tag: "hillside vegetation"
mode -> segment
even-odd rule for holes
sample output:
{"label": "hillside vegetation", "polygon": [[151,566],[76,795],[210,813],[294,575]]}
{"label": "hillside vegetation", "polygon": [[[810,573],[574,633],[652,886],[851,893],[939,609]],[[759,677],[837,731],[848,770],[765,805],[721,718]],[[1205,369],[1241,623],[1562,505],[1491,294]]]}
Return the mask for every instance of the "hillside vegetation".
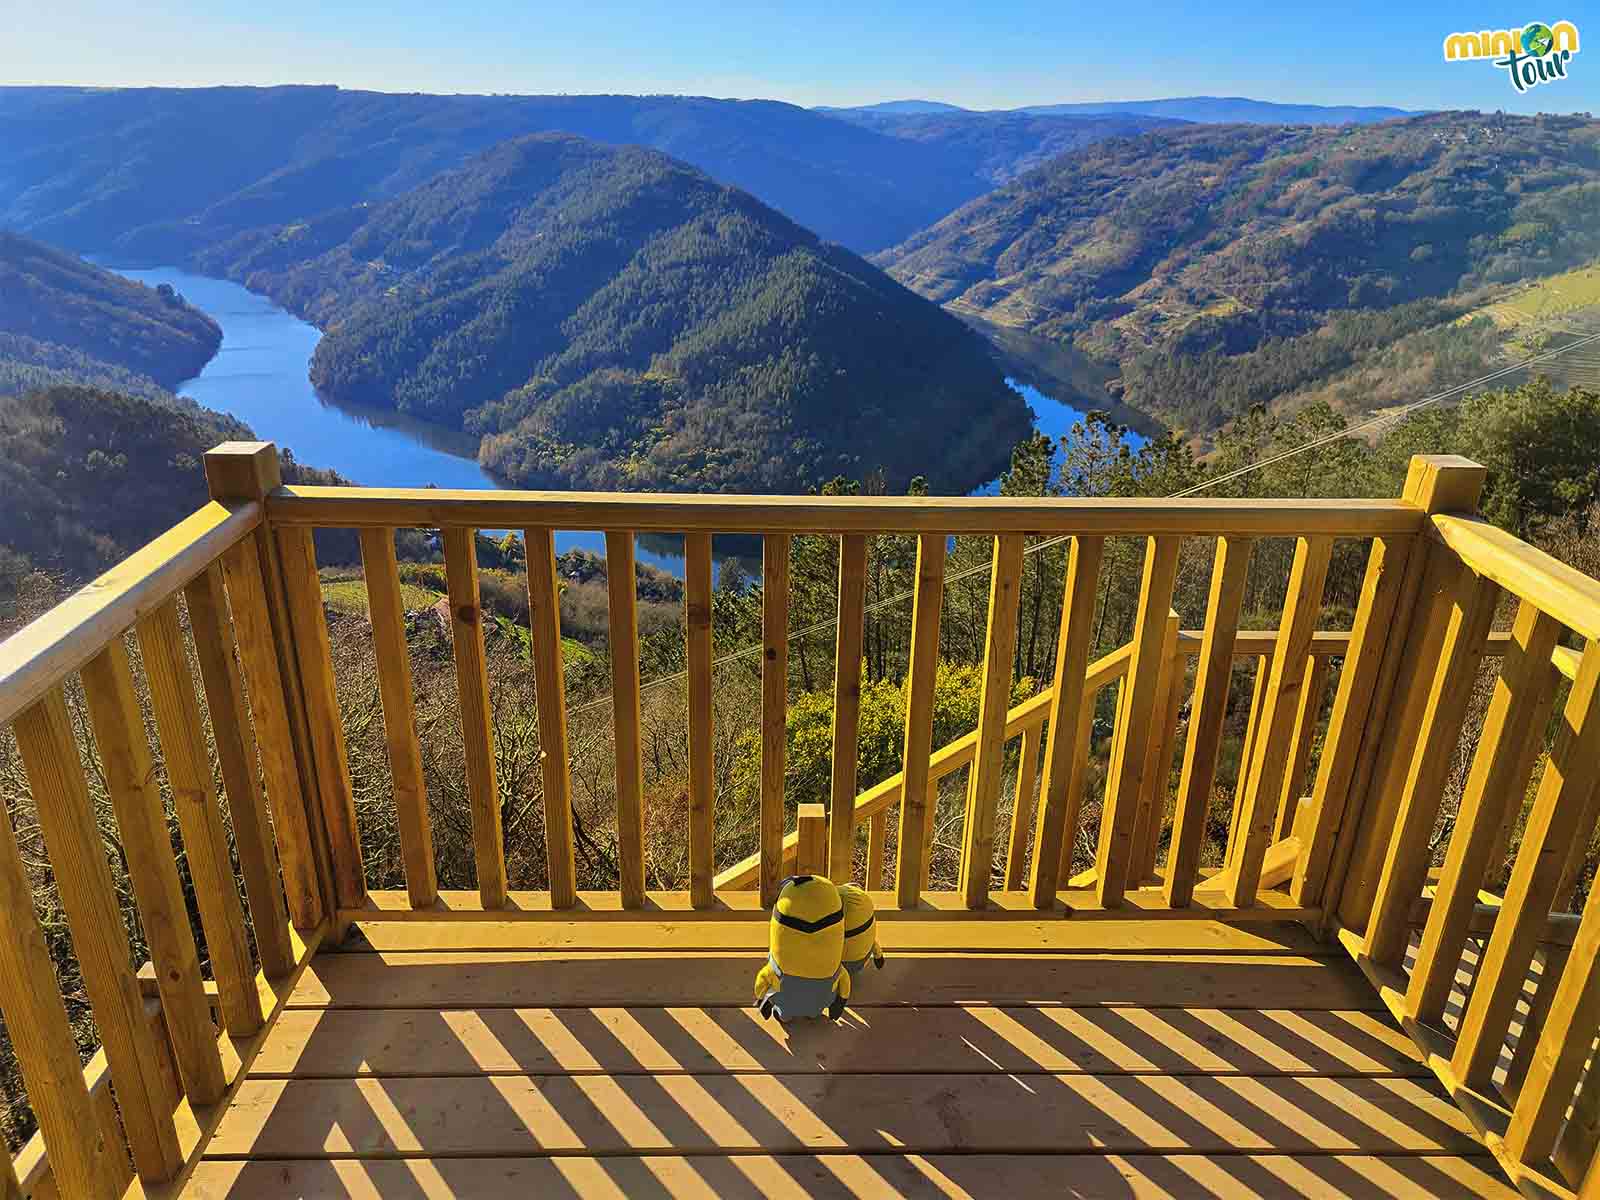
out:
{"label": "hillside vegetation", "polygon": [[[1444,113],[1372,125],[1336,127],[1202,126],[1100,142],[1062,157],[976,201],[875,260],[909,287],[958,311],[1069,343],[1123,369],[1123,400],[1194,430],[1214,429],[1258,401],[1323,378],[1437,319],[1453,323],[1471,304],[1428,310],[1427,302],[1469,297],[1475,291],[1576,266],[1600,254],[1600,122],[1579,118]],[[1476,364],[1469,328],[1448,352]]]}
{"label": "hillside vegetation", "polygon": [[0,231],[0,395],[54,382],[96,383],[151,395],[194,375],[217,352],[222,336],[216,322],[169,289],[151,289],[31,239]]}
{"label": "hillside vegetation", "polygon": [[937,491],[966,491],[994,477],[1029,426],[1025,404],[1003,381],[980,338],[858,257],[818,238],[757,201],[653,150],[609,147],[568,135],[534,135],[510,141],[392,201],[331,212],[310,221],[244,235],[202,257],[205,269],[229,274],[328,329],[313,361],[312,380],[331,400],[398,409],[420,418],[485,435],[484,465],[515,482],[598,488],[796,491],[834,477],[882,471],[892,488],[924,474]]}

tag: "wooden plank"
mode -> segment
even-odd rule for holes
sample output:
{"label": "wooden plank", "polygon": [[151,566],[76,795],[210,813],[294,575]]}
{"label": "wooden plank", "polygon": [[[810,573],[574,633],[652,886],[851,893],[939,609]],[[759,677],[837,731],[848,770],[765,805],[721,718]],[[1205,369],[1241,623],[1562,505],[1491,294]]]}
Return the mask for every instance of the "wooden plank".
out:
{"label": "wooden plank", "polygon": [[855,839],[855,798],[857,793],[859,727],[867,542],[865,536],[853,534],[840,538],[838,596],[831,743],[831,782],[829,800],[829,839],[828,874],[838,883],[848,882],[852,876]]}
{"label": "wooden plank", "polygon": [[342,719],[333,673],[330,642],[310,530],[279,530],[275,534],[288,615],[290,620],[317,787],[319,815],[326,839],[335,900],[341,907],[357,904],[366,887]]}
{"label": "wooden plank", "polygon": [[[1374,1009],[1381,1003],[1362,977],[1344,960],[1281,955],[1093,954],[1031,954],[1020,952],[979,956],[907,952],[890,956],[851,1002],[857,1007],[998,1004],[1139,1007],[1156,1005],[1229,1008]],[[751,980],[764,955],[762,951],[689,953],[574,951],[543,952],[437,952],[325,955],[312,962],[289,1004],[310,1008],[748,1005]]]}
{"label": "wooden plank", "polygon": [[1439,659],[1431,677],[1423,717],[1418,729],[1384,866],[1379,878],[1367,933],[1366,954],[1379,964],[1400,966],[1410,939],[1409,915],[1411,902],[1421,894],[1429,865],[1430,840],[1440,807],[1445,780],[1461,736],[1461,729],[1476,680],[1483,642],[1500,592],[1497,585],[1464,568],[1455,583]]}
{"label": "wooden plank", "polygon": [[1414,592],[1419,575],[1413,570],[1415,539],[1381,538],[1372,541],[1346,656],[1340,674],[1312,796],[1304,850],[1291,884],[1291,894],[1302,903],[1309,897],[1320,899],[1343,826],[1369,714],[1383,712],[1388,692],[1379,685],[1385,664],[1385,652],[1394,629],[1395,615],[1409,577]]}
{"label": "wooden plank", "polygon": [[123,642],[118,637],[83,668],[82,681],[107,789],[115,811],[123,856],[158,983],[162,1009],[184,1091],[195,1104],[211,1104],[220,1098],[225,1085],[209,1008],[203,988],[199,958],[181,886],[145,728]]}
{"label": "wooden plank", "polygon": [[1328,659],[1313,656],[1306,663],[1306,673],[1295,717],[1292,734],[1293,751],[1286,770],[1274,826],[1274,841],[1291,836],[1301,800],[1305,795],[1305,785],[1313,742],[1320,716]]}
{"label": "wooden plank", "polygon": [[174,1174],[182,1161],[171,1113],[178,1097],[167,1092],[153,1066],[155,1055],[130,963],[130,951],[106,856],[79,757],[74,729],[61,691],[57,688],[17,717],[13,729],[29,782],[34,807],[48,852],[51,871],[70,926],[74,954],[115,1083],[123,1125],[134,1164],[142,1180],[161,1181]]}
{"label": "wooden plank", "polygon": [[1067,561],[1049,720],[1051,735],[1046,744],[1040,784],[1041,806],[1036,825],[1030,891],[1035,906],[1049,908],[1062,879],[1062,860],[1069,857],[1076,833],[1084,786],[1083,781],[1095,695],[1086,686],[1086,672],[1104,543],[1100,538],[1073,537]]}
{"label": "wooden plank", "polygon": [[715,787],[711,535],[707,533],[686,533],[684,544],[686,651],[688,681],[689,795],[688,854],[691,892],[697,908],[708,908],[714,903]]}
{"label": "wooden plank", "polygon": [[[1008,919],[951,919],[941,912],[885,912],[878,923],[879,940],[888,953],[909,950],[953,953],[1046,952],[1147,953],[1152,951],[1316,955],[1324,952],[1323,944],[1291,922],[1256,922],[1246,928],[1215,919],[1167,920],[1157,915],[1133,916],[1124,908],[1115,919],[1066,920],[1026,908],[1006,910]],[[343,946],[346,952],[378,951],[593,950],[761,951],[769,947],[770,923],[764,908],[704,915],[687,921],[668,913],[649,915],[627,909],[625,920],[597,920],[590,913],[573,920],[567,912],[550,921],[428,919],[400,921],[364,921]]]}
{"label": "wooden plank", "polygon": [[1284,785],[1299,694],[1305,682],[1305,663],[1310,639],[1319,613],[1332,549],[1332,539],[1301,537],[1297,541],[1279,633],[1278,648],[1272,664],[1260,727],[1253,749],[1249,779],[1238,827],[1239,849],[1230,856],[1231,879],[1228,898],[1237,907],[1247,907],[1254,901],[1258,888],[1261,865],[1270,841],[1278,799]]}
{"label": "wooden plank", "polygon": [[948,539],[942,532],[919,536],[906,692],[906,719],[900,793],[899,837],[897,847],[896,883],[898,903],[903,909],[917,906],[927,862],[925,839],[915,834],[927,828],[931,809],[929,800],[933,699],[939,654],[939,630]]}
{"label": "wooden plank", "polygon": [[[486,908],[502,904],[507,886],[502,819],[483,627],[483,617],[475,551],[475,529],[444,529],[443,538],[460,719],[478,885]],[[530,530],[529,555],[530,626],[534,615],[532,600],[537,569],[533,561],[534,552]],[[554,882],[559,870],[551,861],[552,891],[561,890]],[[548,754],[551,748],[544,742],[541,722],[541,751]],[[549,609],[540,609],[539,616],[547,617]],[[536,693],[543,691],[536,676]]]}
{"label": "wooden plank", "polygon": [[1176,908],[1187,907],[1194,890],[1215,774],[1232,673],[1234,645],[1253,543],[1246,539],[1219,538],[1217,544],[1208,599],[1204,639],[1197,664],[1193,698],[1164,887],[1168,903]]}
{"label": "wooden plank", "polygon": [[377,528],[360,531],[361,551],[382,707],[396,818],[409,896],[413,907],[425,908],[432,904],[438,892],[433,840],[414,709],[413,682],[393,530]]}
{"label": "wooden plank", "polygon": [[[786,1151],[885,1148],[884,1121],[893,1112],[895,1150],[1097,1151],[1372,1150],[1471,1153],[1478,1149],[1462,1116],[1431,1087],[1409,1079],[1244,1080],[1157,1076],[1036,1076],[1028,1105],[1017,1104],[1018,1086],[1005,1075],[921,1076],[913,1093],[901,1075],[854,1075],[846,1088],[818,1075],[599,1077],[245,1081],[205,1153],[211,1156],[464,1154]],[[382,1120],[382,1113],[405,1114],[404,1119]]]}
{"label": "wooden plank", "polygon": [[1265,697],[1271,670],[1271,654],[1257,657],[1256,669],[1253,677],[1251,697],[1237,771],[1230,819],[1228,839],[1225,848],[1225,862],[1230,862],[1242,842],[1238,835],[1239,821],[1244,808],[1246,792],[1250,783],[1250,769],[1263,718]]}
{"label": "wooden plank", "polygon": [[122,1145],[108,1137],[96,1119],[80,1064],[75,1040],[57,984],[54,963],[34,908],[32,887],[8,815],[0,819],[0,1012],[27,1091],[27,1099],[44,1137],[58,1190],[66,1195],[110,1199],[121,1195],[126,1177],[126,1161]]}
{"label": "wooden plank", "polygon": [[871,816],[869,823],[866,868],[865,873],[866,889],[870,891],[880,891],[883,887],[885,863],[888,816],[888,810],[884,809]]}
{"label": "wooden plank", "polygon": [[1562,627],[1525,601],[1519,607],[1512,633],[1512,646],[1504,657],[1457,813],[1456,822],[1407,989],[1406,1012],[1426,1023],[1439,1023],[1454,982],[1467,931],[1500,829],[1519,813],[1534,761],[1541,748],[1554,693],[1548,660]]}
{"label": "wooden plank", "polygon": [[266,973],[273,978],[286,974],[294,966],[287,916],[271,828],[259,781],[257,748],[236,659],[221,569],[215,564],[185,587],[184,594],[233,833],[234,849],[243,876],[258,956]]}
{"label": "wooden plank", "polygon": [[1039,753],[1042,730],[1042,726],[1025,730],[1022,736],[1003,886],[1009,890],[1022,888],[1024,880],[1025,858],[1035,811]]}
{"label": "wooden plank", "polygon": [[1381,1014],[1357,1011],[1311,1012],[1161,1008],[1143,1010],[1007,1007],[866,1009],[835,1025],[767,1022],[748,1006],[741,1008],[370,1010],[292,1010],[277,1022],[250,1070],[255,1079],[508,1075],[652,1075],[954,1073],[1281,1076],[1431,1076],[1408,1039]]}
{"label": "wooden plank", "polygon": [[163,604],[232,545],[246,537],[262,522],[262,506],[251,502],[229,506],[211,502],[0,643],[0,726],[8,723],[137,620]]}
{"label": "wooden plank", "polygon": [[206,950],[222,995],[224,1021],[230,1033],[246,1037],[260,1028],[262,1016],[252,979],[254,972],[219,804],[202,735],[201,720],[175,606],[170,603],[141,621],[137,630],[168,780],[183,837],[184,849],[205,936]]}
{"label": "wooden plank", "polygon": [[1587,640],[1600,638],[1600,582],[1493,525],[1475,517],[1440,515],[1432,517],[1428,532],[1479,573],[1527,600]]}
{"label": "wooden plank", "polygon": [[556,528],[630,528],[647,532],[940,533],[952,534],[1057,533],[1115,536],[1293,535],[1299,533],[1349,537],[1418,532],[1423,519],[1414,506],[1395,499],[1328,499],[1282,500],[1191,498],[1180,501],[1134,498],[983,497],[694,495],[679,493],[591,493],[471,489],[326,487],[295,485],[274,490],[268,501],[268,516],[277,525],[323,527],[519,527],[531,524]]}
{"label": "wooden plank", "polygon": [[[245,682],[274,832],[286,902],[292,924],[301,931],[314,928],[323,920],[322,884],[305,799],[314,792],[302,785],[302,764],[309,769],[306,778],[314,782],[308,758],[304,765],[296,758],[299,741],[290,715],[289,688],[299,695],[298,675],[290,651],[281,657],[272,609],[261,567],[261,556],[273,554],[272,541],[261,532],[227,552],[221,560],[232,613],[235,638]],[[293,676],[284,674],[284,662]]]}
{"label": "wooden plank", "polygon": [[1594,1175],[1596,1151],[1600,1143],[1600,1072],[1588,1071],[1585,1075],[1563,1132],[1557,1143],[1553,1161],[1568,1178],[1580,1181],[1580,1195],[1591,1196],[1589,1179]]}
{"label": "wooden plank", "polygon": [[984,663],[977,727],[978,744],[970,777],[963,837],[960,887],[972,909],[982,908],[988,896],[994,857],[994,824],[1003,766],[1006,716],[1010,703],[1019,612],[1019,593],[1024,541],[1020,534],[995,537]]}
{"label": "wooden plank", "polygon": [[788,691],[787,673],[788,651],[788,600],[791,544],[789,534],[770,534],[763,539],[762,635],[763,641],[760,782],[760,861],[759,892],[764,908],[775,904],[783,871],[783,845],[786,820],[785,791]]}
{"label": "wooden plank", "polygon": [[[529,620],[539,724],[547,865],[550,891],[558,907],[570,907],[575,896],[576,876],[563,654],[560,630],[559,584],[555,565],[554,532],[547,528],[526,528],[524,534],[528,570]],[[504,849],[497,836],[501,877],[499,883],[500,901],[504,903]],[[500,828],[497,814],[495,829]]]}
{"label": "wooden plank", "polygon": [[1182,691],[1184,663],[1176,648],[1179,617],[1175,611],[1168,611],[1162,654],[1162,666],[1144,770],[1133,843],[1131,876],[1141,886],[1153,878],[1161,830],[1165,823],[1167,802],[1169,796],[1172,753]]}
{"label": "wooden plank", "polygon": [[824,874],[827,863],[828,851],[825,807],[817,802],[798,805],[797,816],[798,844],[796,870],[797,874],[816,875]]}
{"label": "wooden plank", "polygon": [[646,883],[645,872],[643,782],[635,543],[633,531],[608,531],[605,536],[608,591],[608,645],[611,661],[619,883],[624,907],[640,907],[644,903]]}
{"label": "wooden plank", "polygon": [[1177,538],[1150,539],[1147,546],[1128,679],[1108,776],[1107,801],[1102,815],[1096,864],[1098,870],[1097,891],[1102,904],[1114,908],[1127,889],[1132,867],[1133,838],[1148,756],[1145,752],[1153,725],[1167,626],[1181,541]]}
{"label": "wooden plank", "polygon": [[1460,1024],[1451,1067],[1468,1086],[1482,1088],[1488,1085],[1553,899],[1570,840],[1577,834],[1588,794],[1600,772],[1600,645],[1591,642],[1586,649],[1577,680],[1571,687],[1553,748],[1526,823],[1523,841],[1505,895],[1501,913],[1480,965],[1477,985]]}

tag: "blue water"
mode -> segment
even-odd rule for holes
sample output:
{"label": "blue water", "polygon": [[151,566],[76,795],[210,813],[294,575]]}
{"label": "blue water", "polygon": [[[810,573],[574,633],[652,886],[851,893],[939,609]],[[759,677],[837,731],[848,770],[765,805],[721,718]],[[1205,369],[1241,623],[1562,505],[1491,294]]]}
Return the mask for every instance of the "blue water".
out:
{"label": "blue water", "polygon": [[[175,268],[120,270],[123,275],[151,286],[167,283],[218,322],[224,335],[220,351],[199,374],[176,389],[206,407],[232,414],[247,423],[259,437],[291,450],[301,463],[335,470],[359,485],[396,487],[489,488],[501,486],[476,461],[476,439],[389,411],[356,409],[323,401],[308,380],[309,361],[321,334],[316,328],[234,282],[191,274]],[[1008,380],[1025,398],[1035,413],[1035,428],[1058,442],[1084,414],[1031,386]],[[557,551],[579,548],[604,553],[604,534],[590,530],[557,533]],[[638,559],[681,576],[682,557],[660,550],[661,538],[652,538],[653,549],[638,546]],[[976,490],[975,495],[996,494],[999,480]],[[1144,440],[1130,433],[1134,446]]]}

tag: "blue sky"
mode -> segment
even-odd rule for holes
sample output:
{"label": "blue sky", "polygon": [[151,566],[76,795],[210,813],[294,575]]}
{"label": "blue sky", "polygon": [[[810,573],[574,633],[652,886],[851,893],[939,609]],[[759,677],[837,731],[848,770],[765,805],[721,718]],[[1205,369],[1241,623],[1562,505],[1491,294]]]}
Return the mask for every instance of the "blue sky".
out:
{"label": "blue sky", "polygon": [[[1058,0],[991,5],[981,2],[729,3],[705,0],[652,4],[573,0],[551,5],[525,0],[137,0],[0,0],[0,82],[120,85],[318,82],[392,91],[483,92],[657,92],[775,98],[802,104],[852,104],[907,97],[936,98],[973,107],[1199,94],[1243,95],[1283,101],[1546,111],[1600,110],[1600,14],[1588,22],[1577,5],[1553,10],[1521,4],[1359,0],[1326,7],[1289,0],[1272,10],[1249,0],[1089,5]],[[1517,95],[1503,71],[1484,63],[1444,63],[1442,37],[1455,29],[1504,28],[1573,20],[1589,45],[1572,62],[1570,78]]]}

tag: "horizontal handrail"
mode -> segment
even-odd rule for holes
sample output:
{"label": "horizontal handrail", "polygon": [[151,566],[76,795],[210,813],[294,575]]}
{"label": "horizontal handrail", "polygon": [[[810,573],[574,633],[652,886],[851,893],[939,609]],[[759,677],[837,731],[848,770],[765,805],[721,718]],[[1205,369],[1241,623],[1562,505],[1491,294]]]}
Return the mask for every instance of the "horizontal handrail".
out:
{"label": "horizontal handrail", "polygon": [[262,505],[252,502],[231,506],[210,502],[0,644],[0,725],[12,721],[70,673],[82,667],[111,640],[162,605],[263,522]]}
{"label": "horizontal handrail", "polygon": [[[1276,651],[1277,635],[1275,631],[1238,631],[1233,649],[1233,657],[1271,657]],[[1314,658],[1342,656],[1348,653],[1352,635],[1347,631],[1318,631],[1312,637],[1309,653]],[[1579,651],[1569,647],[1556,646],[1551,655],[1552,665],[1569,681],[1575,679],[1580,657]],[[1510,631],[1494,631],[1489,634],[1483,647],[1484,656],[1499,657],[1506,653],[1511,641]],[[1178,636],[1178,651],[1184,655],[1193,656],[1201,652],[1204,630],[1182,630]]]}
{"label": "horizontal handrail", "polygon": [[1405,501],[1388,499],[1291,500],[947,497],[862,497],[657,494],[283,486],[267,495],[268,517],[275,526],[358,527],[620,529],[647,532],[776,533],[1065,533],[1104,536],[1140,535],[1367,536],[1420,532],[1424,514]]}
{"label": "horizontal handrail", "polygon": [[1530,601],[1536,607],[1586,639],[1600,638],[1600,582],[1495,526],[1478,519],[1444,515],[1431,517],[1431,535],[1455,552],[1465,564],[1513,594]]}
{"label": "horizontal handrail", "polygon": [[[929,785],[973,762],[980,737],[974,729],[933,752],[929,762]],[[902,770],[857,794],[855,805],[856,821],[861,822],[889,808],[901,798],[904,775]],[[1008,710],[1004,731],[1007,739],[1043,724],[1048,717],[1054,693],[1050,687]],[[1132,649],[1129,644],[1117,648],[1089,666],[1085,679],[1086,695],[1126,675]],[[752,886],[759,876],[760,856],[758,851],[719,873],[714,880],[715,889],[738,889]],[[794,859],[798,848],[798,831],[787,833],[783,843],[783,859],[786,864]]]}

